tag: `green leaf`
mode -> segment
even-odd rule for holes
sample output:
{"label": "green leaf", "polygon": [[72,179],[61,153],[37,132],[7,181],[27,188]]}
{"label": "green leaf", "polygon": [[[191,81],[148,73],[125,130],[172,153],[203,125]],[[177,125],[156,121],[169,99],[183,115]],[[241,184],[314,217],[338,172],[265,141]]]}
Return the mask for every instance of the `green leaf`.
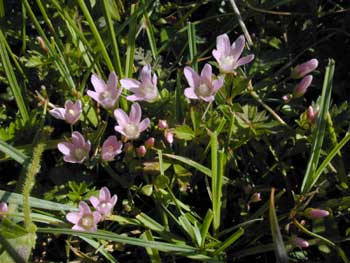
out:
{"label": "green leaf", "polygon": [[22,164],[28,159],[28,156],[27,156],[18,150],[14,147],[1,140],[0,141],[0,151],[1,151],[6,154],[19,163]]}
{"label": "green leaf", "polygon": [[219,254],[234,243],[234,242],[244,234],[244,230],[243,228],[239,228],[239,229],[224,241],[220,246],[213,254],[213,255],[217,255]]}
{"label": "green leaf", "polygon": [[191,140],[195,137],[195,133],[194,132],[188,125],[184,124],[185,125],[178,126],[174,129],[174,133],[177,138],[180,139],[187,140]]}

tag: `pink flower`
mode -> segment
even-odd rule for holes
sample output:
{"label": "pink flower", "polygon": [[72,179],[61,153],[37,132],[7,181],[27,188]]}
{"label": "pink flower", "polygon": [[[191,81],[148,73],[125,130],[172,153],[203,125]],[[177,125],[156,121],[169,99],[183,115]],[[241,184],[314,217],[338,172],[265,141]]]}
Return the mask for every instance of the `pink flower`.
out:
{"label": "pink flower", "polygon": [[110,215],[117,201],[117,195],[113,195],[113,197],[111,197],[110,190],[106,187],[102,187],[100,190],[99,194],[99,198],[95,197],[96,196],[91,196],[89,200],[98,213],[104,218],[109,215]]}
{"label": "pink flower", "polygon": [[149,118],[145,118],[145,119],[141,121],[142,111],[140,105],[137,103],[133,103],[131,107],[131,112],[130,110],[129,116],[121,109],[116,109],[114,112],[115,117],[119,125],[115,126],[115,131],[119,132],[127,138],[133,140],[131,139],[136,139],[141,135],[139,134],[148,128],[150,124],[150,120]]}
{"label": "pink flower", "polygon": [[117,89],[118,78],[115,72],[110,72],[108,80],[106,84],[101,78],[94,74],[93,74],[91,78],[91,82],[95,90],[95,91],[88,90],[87,93],[88,95],[100,104],[106,109],[113,109],[115,105],[117,100],[121,94],[122,90],[122,88]]}
{"label": "pink flower", "polygon": [[60,108],[58,107],[51,110],[48,112],[55,118],[64,120],[68,123],[72,125],[76,123],[79,119],[82,112],[82,104],[80,100],[77,100],[74,104],[72,101],[68,100],[65,102],[65,106],[64,108]]}
{"label": "pink flower", "polygon": [[154,73],[152,77],[151,70],[151,66],[149,65],[145,65],[142,69],[140,73],[140,76],[141,82],[134,79],[127,78],[121,79],[121,86],[133,92],[135,94],[128,96],[127,95],[127,100],[132,101],[142,101],[153,102],[159,98],[159,95],[157,87],[157,77]]}
{"label": "pink flower", "polygon": [[121,152],[122,146],[122,142],[118,141],[116,136],[109,136],[104,142],[102,146],[101,153],[101,158],[105,161],[112,161],[116,155],[120,154],[122,151]]}
{"label": "pink flower", "polygon": [[316,59],[312,59],[304,63],[297,65],[292,71],[292,78],[299,79],[297,78],[301,78],[315,70],[318,66],[318,60]]}
{"label": "pink flower", "polygon": [[211,52],[219,65],[220,70],[224,73],[233,73],[237,67],[244,65],[251,62],[254,58],[253,54],[240,58],[241,55],[245,46],[245,39],[243,35],[239,36],[231,46],[229,38],[227,34],[223,34],[218,36],[216,41],[217,49],[215,49]]}
{"label": "pink flower", "polygon": [[90,147],[91,149],[91,144],[89,140],[85,141],[85,139],[82,134],[76,131],[72,133],[72,135],[71,142],[62,142],[58,144],[58,149],[64,156],[64,160],[65,162],[76,163],[81,163],[86,159],[89,157]]}
{"label": "pink flower", "polygon": [[184,72],[185,76],[190,87],[186,88],[184,92],[185,96],[190,99],[201,99],[207,102],[213,101],[216,92],[223,86],[224,80],[220,78],[212,81],[212,66],[206,63],[201,72],[201,76],[198,75],[193,69],[189,67],[185,67]]}
{"label": "pink flower", "polygon": [[290,240],[291,244],[292,244],[302,249],[302,248],[306,248],[309,247],[309,243],[305,240],[294,235],[293,235],[291,239]]}
{"label": "pink flower", "polygon": [[293,97],[296,98],[302,97],[306,92],[308,88],[311,84],[313,79],[312,75],[308,75],[304,77],[300,82],[294,89],[293,93]]}
{"label": "pink flower", "polygon": [[174,140],[174,134],[172,132],[168,131],[165,132],[165,137],[166,141],[170,144],[172,144]]}
{"label": "pink flower", "polygon": [[305,212],[305,216],[306,216],[311,219],[314,219],[321,218],[329,216],[329,212],[326,210],[324,210],[316,208],[308,208]]}
{"label": "pink flower", "polygon": [[0,205],[0,218],[3,217],[5,213],[8,213],[8,207],[7,203],[3,202],[1,202]]}
{"label": "pink flower", "polygon": [[255,192],[257,193],[254,193],[251,197],[249,201],[249,203],[253,203],[258,202],[262,200],[261,195],[259,192]]}
{"label": "pink flower", "polygon": [[158,128],[162,130],[165,129],[169,128],[168,127],[167,121],[165,120],[159,120],[158,123]]}
{"label": "pink flower", "polygon": [[71,228],[74,230],[81,231],[88,231],[93,232],[97,230],[97,223],[101,221],[102,217],[100,213],[96,211],[92,212],[91,211],[90,207],[88,206],[86,202],[82,201],[79,204],[79,212],[71,212],[66,215],[66,219],[75,225]]}

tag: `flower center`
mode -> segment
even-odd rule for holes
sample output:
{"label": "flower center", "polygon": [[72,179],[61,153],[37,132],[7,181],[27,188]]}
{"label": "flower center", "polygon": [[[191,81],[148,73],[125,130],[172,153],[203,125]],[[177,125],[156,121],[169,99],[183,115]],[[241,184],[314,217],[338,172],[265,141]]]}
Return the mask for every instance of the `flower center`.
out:
{"label": "flower center", "polygon": [[75,115],[75,111],[73,109],[69,109],[68,112],[69,115],[74,116]]}
{"label": "flower center", "polygon": [[127,124],[125,128],[124,127],[124,131],[126,135],[129,139],[134,139],[138,138],[140,133],[139,130],[138,126],[135,124]]}
{"label": "flower center", "polygon": [[85,150],[81,148],[76,148],[78,149],[75,149],[74,153],[75,157],[79,160],[83,159],[86,155],[86,154]]}
{"label": "flower center", "polygon": [[113,99],[113,97],[110,91],[103,91],[100,96],[102,100],[107,99]]}
{"label": "flower center", "polygon": [[222,64],[227,66],[231,66],[233,65],[235,60],[234,60],[233,56],[227,56],[223,58],[221,62],[222,62]]}
{"label": "flower center", "polygon": [[198,95],[202,97],[206,97],[210,96],[211,92],[210,88],[204,83],[200,84],[200,85],[197,90]]}
{"label": "flower center", "polygon": [[85,228],[88,229],[92,228],[94,224],[94,220],[92,215],[85,215],[81,218],[80,223],[80,225]]}

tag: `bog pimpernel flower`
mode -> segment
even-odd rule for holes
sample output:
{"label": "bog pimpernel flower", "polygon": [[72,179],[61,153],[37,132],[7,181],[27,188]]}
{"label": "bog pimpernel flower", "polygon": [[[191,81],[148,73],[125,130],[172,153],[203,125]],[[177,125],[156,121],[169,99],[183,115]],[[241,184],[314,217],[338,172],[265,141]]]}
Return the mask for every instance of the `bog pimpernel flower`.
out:
{"label": "bog pimpernel flower", "polygon": [[72,133],[72,135],[71,142],[62,142],[58,144],[58,149],[64,156],[64,161],[72,163],[81,163],[86,159],[89,157],[90,147],[91,149],[91,144],[89,140],[86,141],[82,134],[76,131]]}
{"label": "bog pimpernel flower", "polygon": [[296,66],[292,71],[292,77],[296,79],[301,78],[315,70],[318,66],[318,60],[316,59],[312,59]]}
{"label": "bog pimpernel flower", "polygon": [[116,131],[123,135],[128,139],[136,139],[140,136],[141,132],[142,132],[148,128],[150,124],[150,120],[149,118],[145,118],[145,119],[141,121],[142,113],[141,106],[137,103],[133,103],[130,111],[129,116],[121,109],[115,109],[114,114],[118,124],[119,125],[115,126],[115,131]]}
{"label": "bog pimpernel flower", "polygon": [[122,151],[122,142],[118,141],[116,136],[109,136],[104,142],[102,146],[101,153],[101,158],[105,161],[112,161],[116,155],[120,154]]}
{"label": "bog pimpernel flower", "polygon": [[128,89],[135,94],[125,97],[130,101],[142,101],[153,102],[159,98],[159,94],[157,86],[157,78],[156,74],[152,74],[150,65],[145,65],[142,69],[140,73],[140,81],[133,79],[129,78],[125,78],[120,80],[122,87]]}
{"label": "bog pimpernel flower", "polygon": [[212,80],[212,66],[206,63],[201,72],[201,76],[190,67],[185,67],[184,72],[185,76],[190,87],[186,88],[184,92],[185,96],[190,99],[201,99],[207,102],[213,101],[216,93],[219,89],[223,86],[224,80],[220,78]]}
{"label": "bog pimpernel flower", "polygon": [[91,82],[95,90],[95,91],[88,90],[87,93],[88,95],[100,104],[106,109],[113,109],[115,105],[117,100],[121,94],[122,90],[122,88],[117,89],[118,82],[118,78],[115,72],[110,72],[108,80],[106,84],[100,77],[95,74],[93,74],[91,78]]}
{"label": "bog pimpernel flower", "polygon": [[117,201],[117,195],[113,195],[113,197],[111,197],[110,190],[106,187],[102,187],[99,193],[99,197],[91,196],[89,200],[98,213],[102,216],[103,220],[106,216],[110,215]]}
{"label": "bog pimpernel flower", "polygon": [[212,53],[218,64],[220,69],[223,73],[234,73],[235,69],[240,66],[244,65],[251,62],[254,58],[253,54],[248,55],[244,57],[240,58],[245,46],[245,39],[243,35],[239,36],[231,46],[229,38],[227,34],[222,34],[217,37],[217,43],[216,41],[217,47],[212,52]]}
{"label": "bog pimpernel flower", "polygon": [[82,201],[79,204],[79,212],[71,212],[66,215],[66,219],[75,225],[72,228],[73,230],[93,232],[97,230],[97,223],[101,221],[102,217],[100,213],[97,211],[92,212],[90,208],[87,204],[86,202]]}
{"label": "bog pimpernel flower", "polygon": [[80,100],[77,100],[74,104],[71,100],[67,100],[65,103],[65,108],[57,107],[49,111],[50,114],[55,118],[64,120],[68,123],[73,125],[74,124],[78,121],[82,112],[82,104]]}

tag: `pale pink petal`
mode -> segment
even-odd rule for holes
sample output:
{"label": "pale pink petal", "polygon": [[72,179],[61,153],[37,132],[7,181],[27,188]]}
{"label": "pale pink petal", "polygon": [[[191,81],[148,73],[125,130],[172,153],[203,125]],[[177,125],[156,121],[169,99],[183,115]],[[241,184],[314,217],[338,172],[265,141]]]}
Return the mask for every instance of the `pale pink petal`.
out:
{"label": "pale pink petal", "polygon": [[209,102],[214,101],[215,97],[213,96],[210,96],[206,97],[199,97],[202,99],[207,102]]}
{"label": "pale pink petal", "polygon": [[59,119],[65,120],[63,119],[65,119],[64,115],[65,113],[65,109],[63,108],[55,108],[49,111],[50,115],[51,115],[56,118]]}
{"label": "pale pink petal", "polygon": [[85,139],[81,133],[76,131],[75,130],[72,134],[72,139],[71,139],[73,144],[77,146],[84,146],[85,144]]}
{"label": "pale pink petal", "polygon": [[110,72],[107,82],[107,85],[109,89],[116,90],[117,88],[118,77],[117,77],[116,73],[112,71],[113,72]]}
{"label": "pale pink petal", "polygon": [[79,209],[82,214],[90,214],[91,212],[91,210],[89,206],[88,206],[86,202],[82,201],[80,201],[79,205]]}
{"label": "pale pink petal", "polygon": [[216,42],[217,40],[217,50],[221,52],[224,55],[228,55],[230,51],[230,42],[229,38],[227,34],[223,34],[218,36]]}
{"label": "pale pink petal", "polygon": [[139,123],[141,119],[142,115],[142,111],[140,105],[137,103],[133,103],[131,107],[131,109],[129,114],[129,118],[130,122],[137,123]]}
{"label": "pale pink petal", "polygon": [[147,129],[150,125],[150,120],[149,118],[145,118],[139,125],[139,131],[140,133]]}
{"label": "pale pink petal", "polygon": [[102,217],[100,213],[96,211],[93,212],[94,223],[96,224],[101,221]]}
{"label": "pale pink petal", "polygon": [[87,92],[88,97],[89,96],[97,102],[100,103],[100,101],[99,94],[93,91],[89,90]]}
{"label": "pale pink petal", "polygon": [[74,147],[74,145],[68,142],[60,142],[62,143],[58,143],[57,147],[60,152],[65,155],[69,155],[72,150]]}
{"label": "pale pink petal", "polygon": [[65,103],[65,109],[67,109],[72,108],[74,104],[73,103],[71,100],[67,100]]}
{"label": "pale pink petal", "polygon": [[63,158],[65,162],[72,163],[81,163],[86,159],[84,158],[80,160],[78,160],[74,157],[70,155],[65,155]]}
{"label": "pale pink petal", "polygon": [[[92,74],[91,78],[91,82],[96,92],[99,93],[105,91],[107,87],[105,82],[98,76],[96,74]],[[88,95],[90,96],[89,93]]]}
{"label": "pale pink petal", "polygon": [[221,59],[221,52],[215,49],[212,51],[213,58],[214,57],[215,58],[218,63],[219,63],[219,62]]}
{"label": "pale pink petal", "polygon": [[129,101],[133,101],[132,102],[136,101],[140,101],[144,99],[144,96],[136,95],[135,94],[133,95],[128,96],[125,98]]}
{"label": "pale pink petal", "polygon": [[129,118],[127,114],[121,109],[117,109],[114,111],[114,115],[117,121],[120,126],[125,127],[129,122]]}
{"label": "pale pink petal", "polygon": [[127,78],[125,78],[120,80],[121,86],[129,90],[131,88],[139,88],[141,84],[139,81],[133,79]]}
{"label": "pale pink petal", "polygon": [[100,201],[109,201],[109,200],[111,197],[109,189],[106,187],[102,187],[100,190],[99,197]]}
{"label": "pale pink petal", "polygon": [[190,87],[188,88],[186,88],[184,92],[185,96],[190,99],[198,99],[198,97],[195,93],[195,92],[194,88]]}
{"label": "pale pink petal", "polygon": [[85,231],[87,230],[82,227],[76,224],[76,225],[73,226],[72,229],[78,231]]}
{"label": "pale pink petal", "polygon": [[245,39],[243,35],[240,35],[232,45],[231,48],[231,54],[234,58],[235,61],[239,60],[238,59],[241,55],[245,46]]}
{"label": "pale pink petal", "polygon": [[188,83],[190,87],[195,87],[200,85],[200,79],[198,74],[190,67],[185,67],[184,70],[184,74]]}
{"label": "pale pink petal", "polygon": [[126,136],[125,132],[124,131],[122,126],[115,126],[114,128],[116,132],[118,132],[123,135]]}
{"label": "pale pink petal", "polygon": [[157,84],[157,75],[155,74],[153,74],[152,83],[155,87]]}
{"label": "pale pink petal", "polygon": [[207,80],[209,82],[211,82],[212,76],[212,69],[211,65],[207,63],[203,68],[201,72],[201,76],[202,80],[203,78]]}
{"label": "pale pink petal", "polygon": [[110,200],[109,202],[113,205],[111,206],[115,206],[115,204],[116,204],[118,199],[117,195],[113,195],[113,196]]}
{"label": "pale pink petal", "polygon": [[71,212],[67,214],[66,217],[67,221],[68,221],[74,224],[77,224],[81,218],[82,215],[78,212]]}
{"label": "pale pink petal", "polygon": [[150,81],[151,83],[151,67],[148,63],[147,65],[145,65],[142,69],[140,73],[140,78],[142,82],[146,81]]}
{"label": "pale pink petal", "polygon": [[213,93],[215,93],[222,87],[224,83],[224,79],[222,78],[220,78],[213,81]]}
{"label": "pale pink petal", "polygon": [[98,198],[94,196],[91,196],[89,199],[90,202],[95,209],[96,209],[96,208],[99,204],[100,202]]}
{"label": "pale pink petal", "polygon": [[250,55],[248,55],[239,59],[235,65],[236,68],[243,65],[250,63],[254,58],[254,55],[252,54]]}

